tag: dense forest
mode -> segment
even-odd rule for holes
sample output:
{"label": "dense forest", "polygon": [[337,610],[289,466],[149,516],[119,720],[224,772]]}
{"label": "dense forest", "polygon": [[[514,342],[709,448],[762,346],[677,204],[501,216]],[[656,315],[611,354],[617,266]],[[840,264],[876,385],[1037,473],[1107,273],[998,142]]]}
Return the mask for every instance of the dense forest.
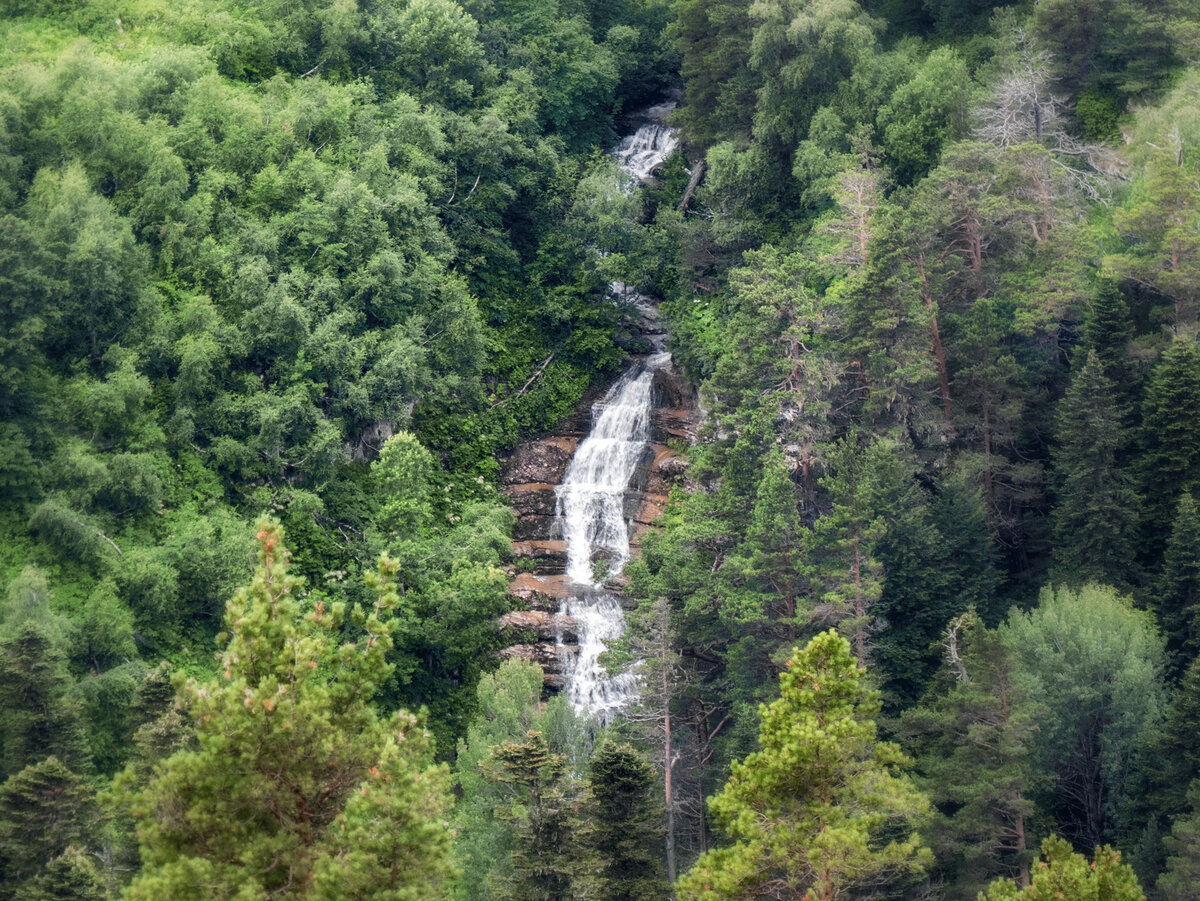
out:
{"label": "dense forest", "polygon": [[[796,899],[1197,899],[1200,891],[1200,10],[1186,0],[256,0],[6,0],[0,27],[0,899],[447,899],[481,901]],[[704,419],[663,513],[623,572],[629,628],[602,659],[639,677],[637,700],[609,723],[578,713],[529,660],[501,660],[497,619],[522,603],[510,593],[514,515],[500,487],[500,461],[523,440],[552,433],[647,347],[617,282],[656,299],[676,366],[698,390]],[[667,100],[681,145],[643,186],[632,185],[609,153],[633,112]]]}

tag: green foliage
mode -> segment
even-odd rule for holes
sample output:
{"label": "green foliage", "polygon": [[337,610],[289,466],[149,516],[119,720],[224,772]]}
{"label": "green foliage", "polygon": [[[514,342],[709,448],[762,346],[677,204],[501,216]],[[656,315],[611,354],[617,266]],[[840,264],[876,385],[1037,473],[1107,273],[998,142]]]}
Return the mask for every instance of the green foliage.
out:
{"label": "green foliage", "polygon": [[1188,790],[1191,812],[1177,818],[1172,825],[1171,834],[1164,841],[1169,855],[1165,870],[1155,884],[1156,891],[1169,901],[1181,901],[1193,893],[1199,874],[1197,864],[1200,859],[1197,854],[1200,849],[1200,782],[1193,782]]}
{"label": "green foliage", "polygon": [[986,893],[979,893],[980,901],[1050,901],[1061,898],[1070,898],[1085,901],[1108,899],[1112,901],[1144,901],[1145,896],[1131,867],[1121,862],[1121,854],[1109,846],[1097,847],[1093,862],[1073,852],[1069,843],[1055,835],[1042,843],[1043,861],[1039,861],[1033,872],[1031,885],[1022,888],[1010,880],[993,883]]}
{"label": "green foliage", "polygon": [[572,888],[579,871],[574,843],[578,825],[566,792],[566,755],[551,752],[543,734],[531,729],[520,741],[506,740],[493,747],[482,768],[488,780],[506,787],[506,802],[496,808],[495,815],[512,829],[511,876],[493,877],[495,896],[506,901],[559,901],[572,896]]}
{"label": "green foliage", "polygon": [[181,682],[181,701],[195,725],[199,748],[180,751],[157,768],[147,787],[129,791],[128,802],[137,820],[144,869],[129,888],[129,897],[157,897],[166,892],[182,897],[260,896],[283,887],[301,897],[334,897],[344,893],[383,898],[416,897],[449,876],[449,837],[442,822],[447,807],[445,767],[432,767],[430,737],[414,716],[402,712],[383,720],[369,703],[390,668],[386,661],[399,600],[393,586],[395,564],[383,558],[372,582],[378,597],[371,609],[353,616],[363,638],[336,647],[333,638],[344,614],[345,606],[315,599],[303,609],[297,595],[302,582],[288,573],[288,553],[277,525],[261,522],[259,561],[253,581],[229,602],[225,619],[230,635],[222,655],[223,674],[216,683]]}
{"label": "green foliage", "polygon": [[1005,646],[998,631],[988,630],[973,611],[952,620],[941,641],[944,664],[921,704],[902,713],[898,732],[916,757],[917,785],[929,795],[935,809],[925,833],[939,862],[938,871],[952,897],[972,898],[998,875],[1017,875],[1026,884],[1032,859],[1031,838],[1035,810],[1029,795],[1036,784],[1031,750],[1035,735],[1047,712],[1033,701],[1019,673],[1013,653]]}
{"label": "green foliage", "polygon": [[596,870],[590,895],[602,901],[648,901],[662,897],[667,889],[662,877],[658,849],[663,837],[659,828],[661,810],[654,798],[657,780],[651,768],[630,745],[618,745],[607,740],[596,751],[591,760],[588,787],[589,796],[584,808],[591,816],[582,833],[582,844],[594,855]]}
{"label": "green foliage", "polygon": [[1122,424],[1128,413],[1120,405],[1115,385],[1105,377],[1100,357],[1092,350],[1070,384],[1058,412],[1059,436],[1054,455],[1059,500],[1053,515],[1055,556],[1065,578],[1075,583],[1096,582],[1120,585],[1129,583],[1133,571],[1138,509],[1140,504],[1131,476],[1119,466],[1129,439]]}
{"label": "green foliage", "polygon": [[1050,792],[1038,793],[1041,808],[1057,817],[1061,829],[1090,847],[1128,827],[1120,814],[1128,806],[1132,765],[1141,746],[1153,736],[1162,715],[1162,642],[1149,614],[1134,609],[1128,600],[1109,587],[1088,585],[1075,592],[1067,588],[1043,589],[1037,608],[1027,614],[1014,610],[1001,632],[1002,640],[1014,656],[1032,699],[1046,707],[1050,715],[1042,722],[1033,745],[1037,769],[1052,780]]}
{"label": "green foliage", "polygon": [[794,895],[804,891],[814,899],[831,899],[860,884],[878,885],[907,872],[919,871],[931,858],[918,836],[907,829],[908,822],[923,813],[928,803],[899,771],[908,762],[895,745],[877,741],[873,716],[879,711],[878,697],[863,684],[864,677],[846,640],[831,631],[818,636],[803,649],[797,648],[781,679],[781,698],[761,709],[761,749],[735,765],[725,788],[709,802],[714,821],[734,840],[734,845],[705,853],[678,885],[679,896],[690,899],[747,898],[760,893],[765,885],[778,883]]}
{"label": "green foliage", "polygon": [[82,846],[93,836],[95,810],[93,793],[84,781],[54,755],[16,771],[0,788],[0,864],[3,868],[6,897],[23,897],[27,882],[33,880],[32,892],[39,891],[39,885],[61,877],[62,862],[56,865],[55,860],[77,845]]}

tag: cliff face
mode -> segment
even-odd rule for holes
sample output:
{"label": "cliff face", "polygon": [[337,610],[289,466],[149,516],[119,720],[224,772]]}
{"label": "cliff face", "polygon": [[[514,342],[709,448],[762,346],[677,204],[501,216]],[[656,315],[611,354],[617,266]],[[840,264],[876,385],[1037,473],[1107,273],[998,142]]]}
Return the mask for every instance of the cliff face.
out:
{"label": "cliff face", "polygon": [[[568,589],[565,573],[566,547],[556,515],[556,488],[562,480],[579,443],[591,428],[591,405],[604,395],[602,390],[586,398],[556,434],[521,444],[501,463],[501,485],[517,516],[513,545],[516,575],[509,588],[518,609],[502,617],[497,625],[511,644],[500,653],[502,657],[534,660],[543,667],[547,689],[556,690],[563,686],[563,662],[578,650],[574,621],[559,612]],[[670,368],[656,371],[652,389],[651,436],[626,493],[625,516],[633,525],[631,548],[636,553],[638,539],[665,508],[671,485],[685,474],[688,462],[666,444],[693,441],[701,417],[695,389]],[[619,593],[621,585],[619,578],[607,587]]]}

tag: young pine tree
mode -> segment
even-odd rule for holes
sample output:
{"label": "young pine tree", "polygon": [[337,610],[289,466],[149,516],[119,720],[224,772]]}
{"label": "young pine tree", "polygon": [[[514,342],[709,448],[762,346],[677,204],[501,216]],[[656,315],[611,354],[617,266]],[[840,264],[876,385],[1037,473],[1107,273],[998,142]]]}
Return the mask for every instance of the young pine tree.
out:
{"label": "young pine tree", "polygon": [[402,712],[383,720],[370,703],[376,688],[388,675],[386,655],[391,643],[395,565],[385,557],[371,581],[378,594],[374,608],[354,616],[363,638],[336,645],[344,606],[326,607],[320,600],[303,612],[297,595],[303,582],[288,573],[288,556],[277,524],[260,522],[258,566],[251,583],[229,602],[225,618],[230,634],[222,658],[223,674],[215,683],[189,681],[181,686],[181,704],[195,725],[199,749],[180,751],[158,766],[147,787],[127,790],[127,800],[135,817],[144,867],[127,892],[131,899],[330,898],[353,897],[392,901],[434,895],[450,872],[446,767],[431,765],[431,738],[412,715]]}
{"label": "young pine tree", "polygon": [[1081,855],[1073,852],[1070,843],[1054,835],[1043,842],[1042,853],[1044,861],[1037,863],[1030,886],[1022,887],[1010,880],[1000,880],[990,885],[986,893],[979,893],[979,901],[1058,901],[1063,898],[1078,901],[1145,901],[1145,896],[1131,867],[1121,862],[1121,854],[1109,846],[1097,848],[1094,860],[1090,862]]}
{"label": "young pine tree", "polygon": [[1142,405],[1142,451],[1138,460],[1142,478],[1142,492],[1146,502],[1145,533],[1148,557],[1156,559],[1169,532],[1179,495],[1200,481],[1200,356],[1194,340],[1188,337],[1177,337],[1163,355],[1148,381]]}
{"label": "young pine tree", "polygon": [[834,901],[861,887],[877,887],[904,874],[919,872],[932,858],[910,826],[911,819],[926,813],[928,802],[899,771],[909,762],[894,744],[876,741],[877,694],[865,686],[866,671],[859,667],[846,640],[830,630],[815,637],[804,649],[797,649],[780,678],[781,697],[761,710],[760,750],[735,763],[725,788],[709,802],[713,820],[734,840],[731,845],[704,854],[678,884],[678,896],[686,901],[772,897]]}

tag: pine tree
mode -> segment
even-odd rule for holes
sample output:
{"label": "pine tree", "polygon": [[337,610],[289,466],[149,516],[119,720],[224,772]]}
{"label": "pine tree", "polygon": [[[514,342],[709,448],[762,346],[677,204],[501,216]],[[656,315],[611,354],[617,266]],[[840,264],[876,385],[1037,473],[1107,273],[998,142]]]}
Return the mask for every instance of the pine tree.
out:
{"label": "pine tree", "polygon": [[1043,842],[1042,849],[1043,861],[1038,863],[1033,872],[1031,885],[1023,888],[1010,880],[996,881],[979,897],[980,901],[1058,901],[1065,898],[1074,901],[1145,901],[1145,896],[1131,867],[1121,862],[1121,854],[1108,845],[1097,849],[1092,862],[1073,852],[1070,843],[1054,835]]}
{"label": "pine tree", "polygon": [[82,845],[91,834],[94,794],[83,780],[54,756],[28,766],[0,786],[0,865],[3,875],[0,897],[11,897],[10,892],[39,873],[72,845]]}
{"label": "pine tree", "polygon": [[593,856],[592,890],[587,896],[598,901],[657,901],[667,894],[659,854],[662,841],[661,808],[654,800],[655,778],[653,771],[631,746],[605,741],[591,760],[586,810],[591,820],[582,832],[582,842]]}
{"label": "pine tree", "polygon": [[1114,386],[1116,404],[1132,416],[1139,380],[1130,359],[1130,344],[1134,336],[1134,327],[1128,304],[1124,296],[1116,286],[1106,281],[1100,287],[1091,305],[1090,313],[1084,325],[1084,350],[1096,353],[1105,376]]}
{"label": "pine tree", "polygon": [[398,598],[394,588],[395,564],[384,557],[371,581],[377,596],[373,608],[354,613],[360,640],[335,646],[345,608],[317,600],[302,611],[298,596],[303,582],[288,573],[288,556],[278,525],[264,520],[259,526],[259,561],[252,582],[229,602],[225,618],[229,634],[221,659],[223,675],[215,682],[182,684],[180,702],[195,724],[199,749],[180,751],[158,766],[147,788],[128,788],[126,798],[136,818],[144,868],[127,891],[130,898],[220,899],[238,897],[323,898],[345,896],[395,901],[435,893],[450,873],[446,767],[431,765],[430,737],[412,715],[401,712],[382,720],[370,700],[390,670],[386,661]]}
{"label": "pine tree", "polygon": [[1097,353],[1093,349],[1071,383],[1058,410],[1059,434],[1053,454],[1058,488],[1058,503],[1053,513],[1055,558],[1065,577],[1076,584],[1091,581],[1123,586],[1133,581],[1134,553],[1139,502],[1131,477],[1117,463],[1126,447],[1125,411],[1117,406],[1114,385],[1106,376]]}
{"label": "pine tree", "polygon": [[567,901],[573,897],[572,886],[578,874],[577,857],[574,841],[577,825],[565,788],[565,755],[552,753],[540,731],[530,730],[523,741],[506,741],[494,747],[483,769],[488,778],[510,788],[509,803],[496,809],[496,816],[509,823],[513,832],[512,877],[496,879],[496,895],[506,901]]}
{"label": "pine tree", "polygon": [[846,896],[858,887],[877,887],[903,874],[918,872],[932,859],[908,823],[927,810],[928,802],[899,771],[909,762],[894,744],[876,741],[877,694],[866,687],[866,672],[858,666],[847,641],[832,630],[818,635],[803,649],[797,648],[781,679],[781,698],[761,708],[760,750],[734,764],[728,783],[709,803],[713,819],[734,841],[730,846],[705,853],[677,885],[680,899],[711,901],[769,896],[829,901]]}

